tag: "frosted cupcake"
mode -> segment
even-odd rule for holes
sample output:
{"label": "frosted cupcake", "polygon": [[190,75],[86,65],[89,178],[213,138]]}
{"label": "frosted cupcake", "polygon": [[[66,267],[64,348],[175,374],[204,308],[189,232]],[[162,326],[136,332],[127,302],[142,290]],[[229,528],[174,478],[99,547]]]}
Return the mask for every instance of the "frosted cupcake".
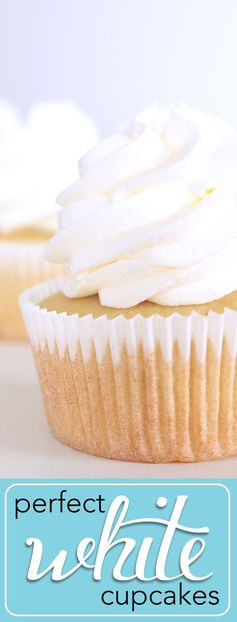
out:
{"label": "frosted cupcake", "polygon": [[237,133],[223,121],[184,106],[162,108],[154,104],[119,127],[115,133],[94,147],[80,162],[80,179],[60,195],[59,231],[47,245],[47,259],[63,264],[69,272],[65,279],[42,284],[21,295],[21,306],[32,344],[50,426],[58,439],[79,450],[111,458],[149,462],[194,461],[213,459],[237,453],[237,370],[236,366],[237,330]]}
{"label": "frosted cupcake", "polygon": [[25,330],[18,304],[18,299],[20,292],[40,281],[64,274],[63,266],[56,266],[44,259],[45,244],[56,230],[56,212],[55,197],[62,186],[73,182],[78,176],[78,158],[93,145],[96,139],[96,131],[91,121],[74,105],[65,103],[39,105],[34,108],[24,123],[20,119],[15,109],[6,104],[0,102],[0,286],[3,293],[0,302],[0,337],[13,338],[25,337]]}

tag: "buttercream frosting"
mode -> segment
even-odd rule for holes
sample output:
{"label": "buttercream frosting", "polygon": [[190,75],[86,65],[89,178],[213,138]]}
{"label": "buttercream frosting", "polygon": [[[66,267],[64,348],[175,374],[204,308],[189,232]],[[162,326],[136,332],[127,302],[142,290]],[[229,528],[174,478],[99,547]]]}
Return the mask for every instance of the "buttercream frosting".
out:
{"label": "buttercream frosting", "polygon": [[78,160],[96,141],[97,135],[95,127],[91,120],[74,104],[61,102],[39,104],[33,107],[25,121],[20,118],[18,112],[11,106],[4,102],[0,102],[0,234],[4,235],[16,230],[28,227],[47,230],[50,234],[56,231],[56,216],[58,209],[55,200],[56,195],[62,187],[71,183],[78,177]]}
{"label": "buttercream frosting", "polygon": [[59,231],[49,242],[46,253],[48,259],[65,264],[69,271],[62,290],[67,297],[80,297],[98,293],[101,304],[112,307],[127,308],[146,300],[165,305],[201,304],[220,298],[237,289],[237,132],[225,122],[215,117],[183,105],[161,107],[155,103],[125,122],[110,136],[96,145],[79,162],[80,179],[59,195],[58,202],[62,207],[58,219]]}

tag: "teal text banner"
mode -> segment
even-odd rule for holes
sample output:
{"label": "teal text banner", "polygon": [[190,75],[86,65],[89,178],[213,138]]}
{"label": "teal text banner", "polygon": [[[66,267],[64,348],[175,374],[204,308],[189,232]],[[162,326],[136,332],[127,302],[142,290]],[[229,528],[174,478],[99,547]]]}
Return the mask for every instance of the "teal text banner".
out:
{"label": "teal text banner", "polygon": [[228,622],[237,620],[237,564],[236,560],[237,546],[237,480],[156,480],[46,480],[1,480],[1,533],[2,551],[0,620],[4,622],[17,617],[27,620],[41,619],[47,621],[56,619],[73,620],[105,619],[107,621],[132,619],[150,620],[183,619],[189,621],[194,619],[207,620],[222,617]]}

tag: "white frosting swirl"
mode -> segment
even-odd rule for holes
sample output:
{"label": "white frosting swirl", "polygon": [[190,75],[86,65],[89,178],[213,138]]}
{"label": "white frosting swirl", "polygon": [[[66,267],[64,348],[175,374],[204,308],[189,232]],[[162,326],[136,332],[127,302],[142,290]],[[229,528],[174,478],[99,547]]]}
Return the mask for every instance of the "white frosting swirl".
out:
{"label": "white frosting swirl", "polygon": [[21,121],[16,111],[6,103],[0,101],[0,234],[5,234],[26,227],[56,231],[56,216],[58,209],[54,199],[62,186],[72,183],[78,176],[78,160],[95,142],[97,137],[95,127],[90,119],[74,105],[69,103],[50,103],[40,104],[34,107],[25,122]]}
{"label": "white frosting swirl", "polygon": [[212,116],[184,106],[163,108],[153,104],[121,126],[108,138],[98,144],[83,157],[79,164],[81,179],[60,194],[58,201],[64,207],[59,214],[59,231],[47,245],[47,258],[67,265],[69,270],[63,290],[68,297],[79,297],[98,293],[102,305],[124,309],[147,299],[164,305],[200,304],[217,299],[237,289],[237,132],[226,123]]}

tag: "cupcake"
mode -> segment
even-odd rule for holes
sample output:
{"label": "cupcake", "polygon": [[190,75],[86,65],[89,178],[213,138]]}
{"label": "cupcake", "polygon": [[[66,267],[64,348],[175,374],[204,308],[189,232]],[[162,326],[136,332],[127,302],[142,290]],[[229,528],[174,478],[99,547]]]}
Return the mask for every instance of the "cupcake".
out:
{"label": "cupcake", "polygon": [[58,219],[59,231],[47,244],[46,259],[63,265],[68,272],[65,278],[38,285],[22,295],[20,303],[32,345],[50,427],[57,438],[75,449],[110,458],[145,462],[196,461],[215,459],[237,453],[237,228],[237,133],[226,123],[212,116],[184,106],[160,107],[154,104],[121,125],[112,135],[95,146],[79,161],[80,179],[60,194],[58,201],[62,207]]}
{"label": "cupcake", "polygon": [[26,336],[24,325],[18,306],[18,297],[22,291],[40,281],[64,275],[63,267],[44,260],[45,244],[57,229],[55,197],[61,187],[73,182],[78,176],[77,159],[94,144],[96,139],[96,131],[91,121],[74,105],[65,103],[45,104],[38,105],[33,108],[25,122],[20,120],[16,110],[3,102],[0,106],[0,286],[3,293],[0,302],[0,338],[21,338]]}

